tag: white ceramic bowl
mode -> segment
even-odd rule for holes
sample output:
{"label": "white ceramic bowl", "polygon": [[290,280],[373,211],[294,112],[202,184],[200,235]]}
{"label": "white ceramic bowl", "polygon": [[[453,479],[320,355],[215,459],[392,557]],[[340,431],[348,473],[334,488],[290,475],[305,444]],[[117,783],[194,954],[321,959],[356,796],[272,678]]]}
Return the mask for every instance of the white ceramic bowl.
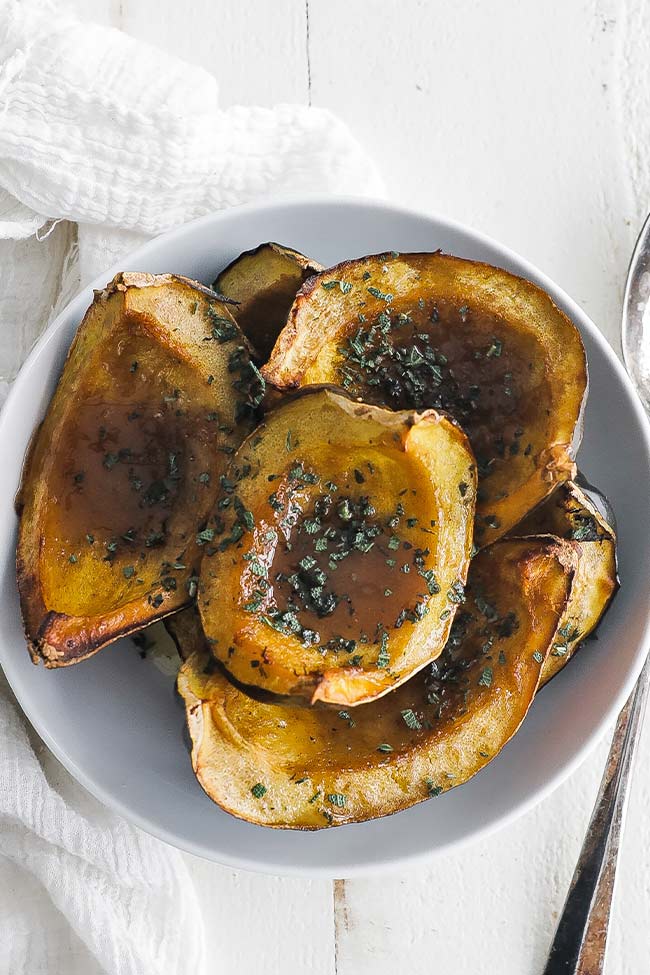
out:
{"label": "white ceramic bowl", "polygon": [[537,699],[518,734],[497,759],[469,783],[437,799],[378,821],[309,833],[265,829],[242,822],[221,811],[204,794],[193,777],[183,732],[183,711],[170,678],[142,662],[130,641],[121,641],[78,666],[57,671],[33,666],[24,647],[14,573],[16,517],[12,506],[27,443],[49,401],[74,331],[92,297],[92,286],[81,293],[54,322],[32,352],[14,386],[0,418],[0,543],[2,582],[0,617],[0,660],[20,704],[44,741],[78,781],[107,805],[151,833],[183,849],[231,866],[277,873],[343,877],[395,867],[476,838],[510,822],[555,788],[583,759],[613,719],[632,687],[650,643],[650,440],[647,420],[622,366],[590,320],[569,297],[527,262],[488,238],[455,223],[378,203],[341,199],[308,199],[235,209],[208,216],[149,243],[93,283],[101,288],[118,270],[172,271],[210,282],[220,268],[244,250],[270,239],[291,245],[329,266],[342,259],[386,250],[443,251],[496,264],[541,284],[580,328],[587,348],[591,386],[579,463],[586,475],[610,497],[618,517],[621,589],[597,636]]}

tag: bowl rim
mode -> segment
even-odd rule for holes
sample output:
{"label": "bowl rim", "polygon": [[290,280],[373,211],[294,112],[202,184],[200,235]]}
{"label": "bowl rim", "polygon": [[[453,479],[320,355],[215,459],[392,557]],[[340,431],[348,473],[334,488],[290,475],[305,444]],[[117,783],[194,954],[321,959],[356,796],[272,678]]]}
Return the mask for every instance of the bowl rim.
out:
{"label": "bowl rim", "polygon": [[[601,331],[576,302],[554,281],[515,251],[486,234],[448,216],[364,196],[312,194],[291,194],[211,212],[153,238],[131,251],[77,293],[48,325],[25,359],[0,411],[0,442],[7,434],[13,409],[19,404],[33,368],[47,345],[65,324],[70,315],[85,311],[94,290],[101,290],[109,280],[126,266],[147,258],[162,240],[181,247],[184,239],[192,237],[197,228],[220,222],[238,213],[268,214],[280,210],[299,210],[305,207],[340,208],[364,208],[387,215],[430,221],[447,231],[461,235],[490,249],[501,265],[534,282],[547,291],[577,325],[588,334],[629,395],[629,402],[641,429],[646,453],[650,454],[650,423],[635,388],[622,363]],[[582,744],[541,783],[506,813],[498,815],[473,831],[417,851],[392,856],[381,850],[374,862],[352,863],[344,872],[346,878],[385,874],[429,861],[437,855],[451,853],[509,826],[557,789],[585,760],[598,744],[631,693],[650,648],[650,613],[645,623],[634,661],[621,685]],[[222,849],[217,854],[205,843],[188,841],[151,819],[131,809],[128,804],[79,768],[51,736],[46,725],[17,689],[8,672],[6,655],[0,642],[0,665],[22,711],[48,748],[74,778],[92,795],[105,806],[139,828],[174,847],[231,868],[276,875],[333,879],[342,873],[328,865],[310,865],[263,862]]]}

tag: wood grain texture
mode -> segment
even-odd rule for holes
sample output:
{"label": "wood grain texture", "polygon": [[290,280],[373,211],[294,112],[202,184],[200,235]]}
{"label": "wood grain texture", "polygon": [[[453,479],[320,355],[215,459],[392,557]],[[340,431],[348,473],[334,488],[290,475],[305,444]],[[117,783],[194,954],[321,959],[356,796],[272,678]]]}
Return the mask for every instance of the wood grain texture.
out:
{"label": "wood grain texture", "polygon": [[438,211],[475,226],[520,251],[549,274],[585,307],[613,343],[617,343],[622,279],[629,255],[630,233],[624,222],[631,215],[614,130],[617,75],[617,29],[619,5],[615,0],[573,3],[555,0],[542,4],[458,0],[454,3],[409,0],[407,16],[403,0],[369,4],[351,4],[346,0],[310,0],[312,103],[333,108],[349,122],[369,150],[379,154],[391,197],[420,209]]}
{"label": "wood grain texture", "polygon": [[[625,3],[544,4],[410,3],[408,18],[401,3],[389,1],[369,12],[336,0],[310,0],[312,102],[334,108],[349,121],[370,150],[379,151],[392,196],[414,206],[438,210],[477,226],[523,252],[556,279],[586,308],[617,349],[624,273],[640,216],[639,195],[647,206],[649,185],[632,195],[622,150],[626,138],[627,100],[619,94],[623,79],[628,91],[639,68],[622,33],[632,23],[640,38],[640,4],[634,17],[621,17]],[[338,932],[338,972],[346,975],[404,970],[445,972],[454,975],[489,972],[517,973],[541,971],[581,844],[606,752],[604,744],[575,776],[532,813],[481,846],[434,860],[430,868],[377,881],[348,881]],[[641,774],[633,792],[619,871],[620,882],[610,941],[608,972],[632,973],[647,953],[648,896],[647,869],[646,777]],[[634,107],[648,118],[648,97],[638,92]]]}
{"label": "wood grain texture", "polygon": [[[73,0],[78,16],[119,28],[205,67],[218,77],[223,107],[234,103],[270,105],[284,101],[307,102],[306,11],[304,2],[276,2],[267,5],[251,0],[216,3],[212,0],[192,0],[191,7],[161,0]],[[309,973],[316,975],[334,975],[334,928],[331,882],[277,878],[232,871],[188,855],[187,859],[205,909],[208,972],[243,975]]]}
{"label": "wood grain texture", "polygon": [[[347,881],[348,931],[342,931],[339,943],[339,973],[361,975],[389,972],[397,965],[400,971],[444,973],[448,975],[491,975],[495,972],[522,975],[541,971],[585,828],[599,777],[597,762],[584,767],[559,792],[513,826],[478,844],[471,845],[457,853],[436,857],[429,866],[375,881]],[[557,818],[570,808],[570,816],[566,822]],[[432,826],[435,830],[435,813],[432,809]],[[604,760],[604,747],[598,751]]]}
{"label": "wood grain texture", "polygon": [[347,880],[340,879],[333,882],[334,940],[334,969],[336,975],[343,970],[343,963],[338,951],[352,934],[351,927],[351,916],[348,908],[347,893]]}
{"label": "wood grain texture", "polygon": [[[448,975],[518,975],[541,972],[580,849],[609,744],[606,740],[575,775],[536,809],[507,830],[499,832],[480,845],[470,845],[459,853],[435,858],[428,867],[381,879],[348,881],[346,885],[347,925],[338,927],[338,975],[373,975],[391,972],[397,964],[402,971],[444,973]],[[648,878],[650,871],[647,769],[650,756],[650,728],[646,728],[642,740],[619,864],[617,892],[611,924],[606,971],[609,975],[634,975],[643,970],[648,951]]]}
{"label": "wood grain texture", "polygon": [[[58,296],[61,277],[67,253],[74,234],[74,226],[66,222],[60,222],[47,235],[48,225],[42,230],[39,241],[33,238],[19,241],[5,240],[0,241],[0,312],[4,322],[11,323],[12,327],[0,333],[0,382],[13,379],[40,333],[46,326]],[[39,329],[35,332],[27,325],[31,322],[39,322]]]}
{"label": "wood grain texture", "polygon": [[[222,106],[237,104],[253,104],[271,106],[279,102],[306,102],[307,96],[306,22],[304,2],[261,3],[257,0],[192,0],[190,10],[186,4],[162,3],[158,0],[124,1],[121,27],[128,33],[162,47],[169,47],[170,38],[174,39],[173,51],[176,55],[201,65],[218,78]],[[152,15],[154,10],[161,12],[158,16]]]}
{"label": "wood grain texture", "polygon": [[133,36],[168,51],[178,57],[203,67],[218,78],[221,104],[225,107],[236,104],[270,106],[284,102],[308,103],[307,8],[304,0],[276,0],[272,4],[256,0],[192,0],[190,5],[164,0],[72,0],[72,8],[80,18],[118,27]]}
{"label": "wood grain texture", "polygon": [[[643,209],[650,201],[649,151],[642,136],[650,118],[647,18],[641,0],[592,0],[533,2],[450,0],[308,0],[309,44],[305,0],[197,0],[185,5],[169,0],[74,0],[82,17],[116,25],[210,69],[219,78],[223,104],[308,100],[311,74],[311,100],[342,115],[381,164],[393,199],[467,221],[517,249],[550,274],[585,307],[616,348],[624,273]],[[605,741],[569,781],[519,822],[482,843],[395,876],[334,884],[316,883],[240,874],[188,857],[204,902],[212,971],[276,975],[309,972],[343,975],[392,975],[394,971],[454,975],[525,975],[541,971],[576,861],[607,752]],[[607,975],[636,975],[647,970],[650,918],[650,728],[643,735],[622,848],[608,957]]]}
{"label": "wood grain texture", "polygon": [[646,661],[633,693],[618,716],[598,795],[544,971],[544,975],[600,975],[604,972],[619,850],[634,760],[646,709],[650,677],[650,656]]}
{"label": "wood grain texture", "polygon": [[205,910],[207,975],[334,975],[334,931],[332,885],[329,881],[314,881],[265,876],[230,870],[188,855],[187,860]]}

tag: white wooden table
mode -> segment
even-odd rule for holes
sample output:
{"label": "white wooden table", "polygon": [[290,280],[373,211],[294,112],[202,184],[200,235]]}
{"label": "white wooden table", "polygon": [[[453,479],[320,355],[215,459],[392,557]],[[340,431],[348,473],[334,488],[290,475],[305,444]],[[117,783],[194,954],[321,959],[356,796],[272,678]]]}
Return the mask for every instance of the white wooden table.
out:
{"label": "white wooden table", "polygon": [[[269,0],[74,0],[81,16],[113,25],[205,66],[219,78],[223,105],[291,101],[326,106],[340,114],[379,160],[393,200],[456,217],[488,232],[535,262],[579,301],[617,348],[622,284],[635,233],[650,202],[650,37],[643,16],[643,0],[490,0]],[[574,865],[603,766],[607,743],[602,744],[576,775],[534,811],[485,842],[403,874],[345,883],[274,878],[240,873],[187,857],[204,903],[212,972],[247,975],[313,972],[317,975],[387,975],[393,971],[453,975],[532,975],[540,971]],[[608,966],[610,975],[647,973],[650,942],[650,854],[650,729],[642,746],[625,836]]]}

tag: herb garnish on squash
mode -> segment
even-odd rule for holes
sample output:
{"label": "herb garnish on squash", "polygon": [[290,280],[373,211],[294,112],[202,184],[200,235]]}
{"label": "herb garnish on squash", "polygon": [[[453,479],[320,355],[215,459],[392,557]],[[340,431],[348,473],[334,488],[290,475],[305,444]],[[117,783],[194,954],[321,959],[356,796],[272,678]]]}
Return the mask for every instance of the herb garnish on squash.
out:
{"label": "herb garnish on squash", "polygon": [[255,699],[231,683],[220,668],[205,667],[211,656],[196,613],[189,611],[169,619],[167,623],[185,658],[177,684],[185,701],[195,774],[206,793],[229,813],[261,825],[299,829],[314,829],[366,820],[393,813],[462,784],[492,760],[517,729],[533,700],[543,665],[568,598],[576,558],[572,544],[545,539],[505,540],[483,550],[471,563],[466,600],[458,613],[443,655],[388,695],[347,712],[321,704],[309,708],[278,698]]}
{"label": "herb garnish on squash", "polygon": [[[463,587],[469,562],[476,481],[475,465],[465,437],[458,427],[437,413],[399,413],[359,404],[333,390],[310,390],[278,407],[242,445],[222,481],[223,495],[206,530],[198,603],[213,653],[239,681],[272,691],[343,704],[357,704],[389,691],[441,652],[456,608],[464,600]],[[458,490],[459,482],[467,486],[463,497]]]}
{"label": "herb garnish on squash", "polygon": [[200,549],[197,538],[219,492],[219,479],[237,445],[253,425],[264,384],[250,360],[247,345],[226,305],[202,285],[169,275],[122,274],[96,296],[75,337],[47,415],[37,433],[25,469],[19,501],[21,512],[17,558],[18,581],[27,638],[35,662],[42,658],[48,667],[64,666],[85,658],[106,644],[186,605],[196,594]]}
{"label": "herb garnish on squash", "polygon": [[[429,254],[386,254],[345,262],[308,280],[297,296],[284,329],[263,372],[271,384],[282,390],[315,383],[337,383],[360,400],[397,409],[434,409],[446,411],[465,428],[477,460],[479,479],[475,541],[482,546],[502,535],[560,483],[575,474],[574,457],[581,433],[581,412],[587,384],[586,359],[577,328],[540,288],[503,270],[439,253]],[[344,287],[324,288],[333,279]]]}
{"label": "herb garnish on squash", "polygon": [[553,647],[543,667],[541,685],[545,684],[561,670],[588,636],[594,631],[618,588],[615,530],[602,515],[588,492],[572,481],[557,487],[555,492],[510,532],[513,537],[548,533],[571,542],[578,548],[580,555],[573,581],[568,605],[559,625]]}

